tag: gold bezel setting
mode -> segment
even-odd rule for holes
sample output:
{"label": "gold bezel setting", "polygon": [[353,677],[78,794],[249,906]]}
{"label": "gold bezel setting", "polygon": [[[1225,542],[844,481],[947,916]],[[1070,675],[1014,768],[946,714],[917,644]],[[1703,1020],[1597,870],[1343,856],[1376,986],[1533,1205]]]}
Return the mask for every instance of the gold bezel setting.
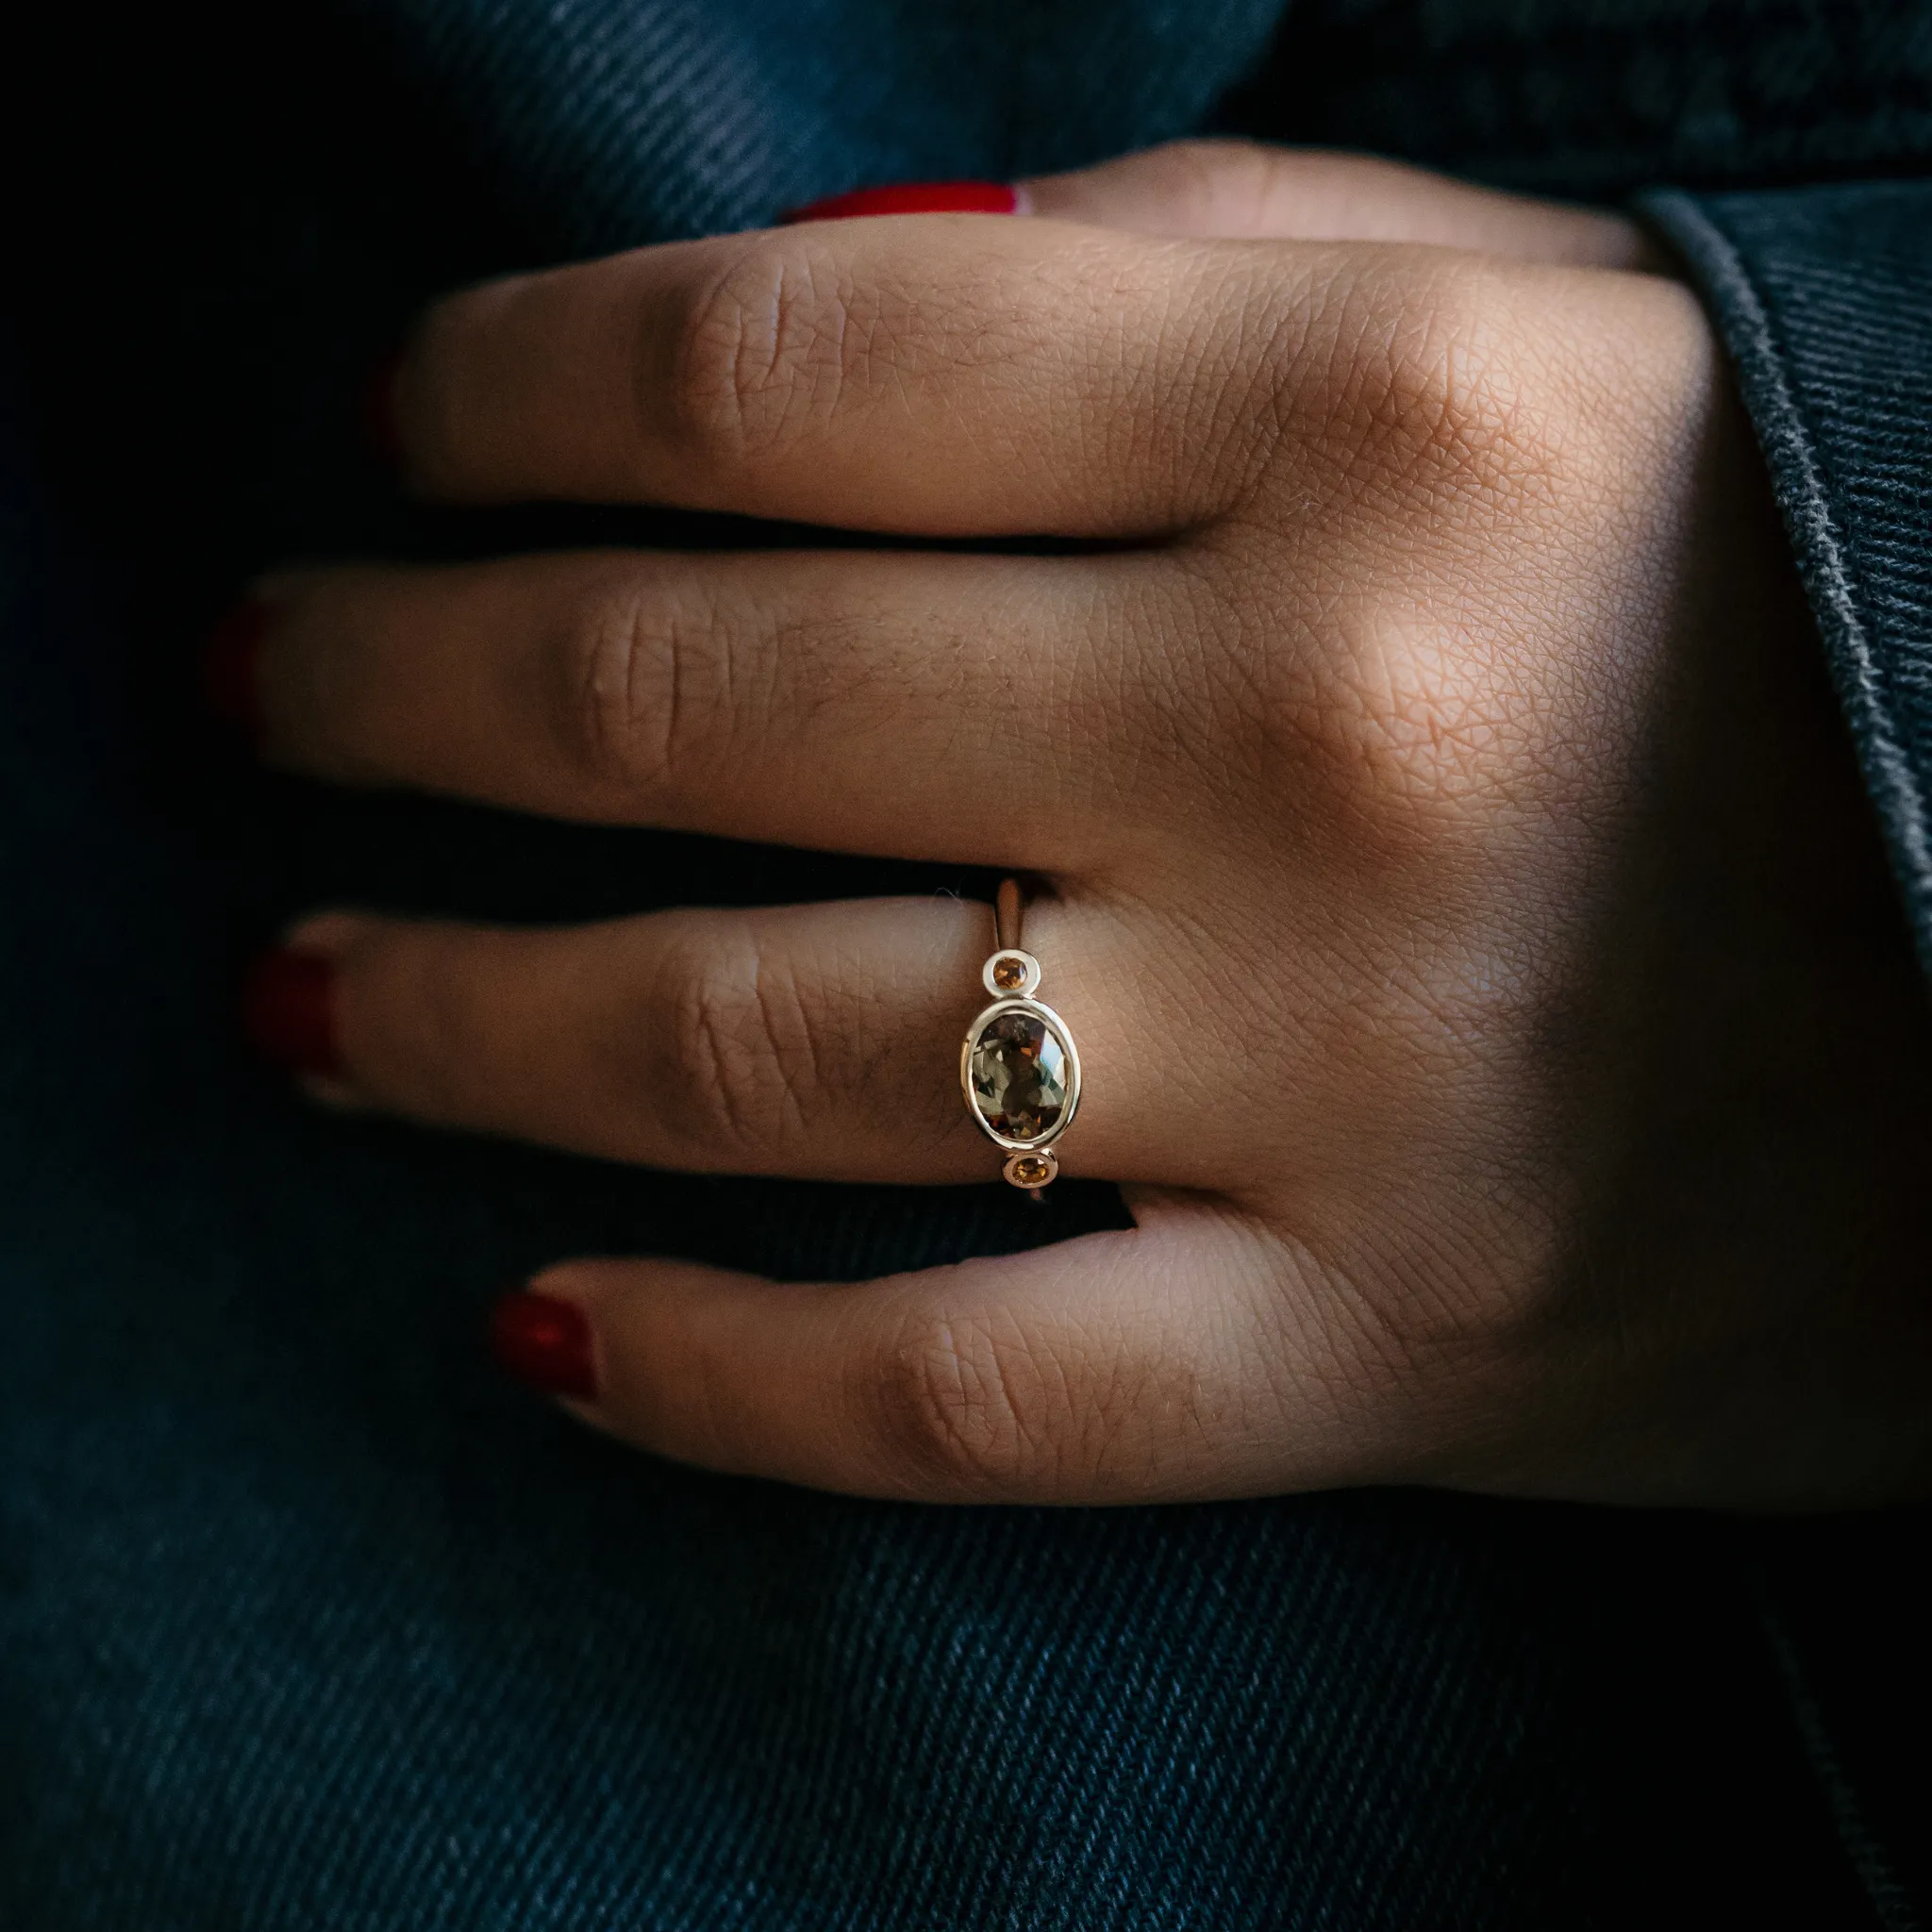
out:
{"label": "gold bezel setting", "polygon": [[[1042,974],[1039,961],[1018,945],[1021,907],[1018,884],[1009,879],[1001,886],[996,912],[995,949],[982,968],[982,983],[995,998],[975,1016],[963,1040],[960,1058],[960,1085],[967,1110],[985,1136],[1008,1155],[1002,1170],[1005,1180],[1038,1196],[1058,1174],[1058,1157],[1050,1150],[1073,1123],[1082,1089],[1079,1052],[1067,1024],[1055,1009],[1034,996]],[[982,1110],[973,1081],[973,1057],[989,1028],[1001,1018],[1019,1013],[1038,1023],[1058,1042],[1065,1060],[1065,1099],[1058,1116],[1046,1130],[1032,1137],[1015,1137],[998,1132]]]}
{"label": "gold bezel setting", "polygon": [[982,980],[987,991],[996,999],[1014,997],[1030,997],[1037,989],[1041,976],[1040,962],[1031,955],[1017,947],[1001,947],[990,957],[982,970]]}
{"label": "gold bezel setting", "polygon": [[[1080,1075],[1078,1053],[1065,1022],[1055,1009],[1041,1002],[1024,996],[999,999],[980,1011],[966,1035],[961,1053],[961,1082],[969,1109],[993,1144],[1010,1152],[1040,1151],[1058,1140],[1072,1123],[1079,1096]],[[1044,1132],[1033,1137],[1011,1137],[999,1133],[985,1117],[973,1091],[971,1067],[973,1053],[987,1029],[998,1019],[1017,1012],[1042,1023],[1059,1043],[1066,1059],[1066,1099],[1058,1118]]]}
{"label": "gold bezel setting", "polygon": [[1013,1152],[1003,1165],[1003,1176],[1009,1184],[1028,1191],[1036,1195],[1058,1176],[1058,1167],[1057,1157],[1050,1148]]}

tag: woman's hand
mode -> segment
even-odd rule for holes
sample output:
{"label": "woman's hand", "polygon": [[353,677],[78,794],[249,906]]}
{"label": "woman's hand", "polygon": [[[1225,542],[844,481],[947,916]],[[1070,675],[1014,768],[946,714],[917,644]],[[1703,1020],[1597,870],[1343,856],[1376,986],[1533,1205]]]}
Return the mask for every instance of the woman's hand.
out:
{"label": "woman's hand", "polygon": [[[590,1422],[674,1457],[841,1489],[934,1500],[1142,1501],[1407,1480],[1579,1497],[1781,1507],[1904,1493],[1932,1469],[1925,1011],[1774,518],[1704,317],[1628,226],[1344,160],[1192,147],[1032,187],[1033,218],[849,221],[656,248],[458,294],[426,319],[399,381],[400,436],[412,482],[435,499],[656,502],[922,538],[1106,538],[1108,549],[1050,557],[838,548],[730,556],[592,551],[435,569],[348,567],[275,580],[258,693],[272,759],[344,784],[416,786],[552,815],[1026,871],[1050,883],[1025,927],[1086,1065],[1065,1170],[1124,1182],[1135,1229],[857,1286],[765,1283],[673,1260],[574,1261],[533,1284],[588,1322]],[[956,1068],[991,935],[982,907],[883,901],[648,916],[573,930],[517,931],[325,913],[295,940],[331,963],[337,1094],[411,1117],[677,1169],[931,1183],[991,1179],[999,1159],[962,1112]]]}

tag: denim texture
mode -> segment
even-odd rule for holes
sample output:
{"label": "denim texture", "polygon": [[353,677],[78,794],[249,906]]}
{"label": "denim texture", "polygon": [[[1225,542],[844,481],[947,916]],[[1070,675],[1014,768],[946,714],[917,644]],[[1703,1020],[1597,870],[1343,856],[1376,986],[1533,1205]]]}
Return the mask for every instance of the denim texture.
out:
{"label": "denim texture", "polygon": [[1041,7],[872,5],[856,11],[843,0],[774,7],[766,0],[677,0],[641,8],[619,0],[558,0],[522,11],[487,0],[360,0],[402,72],[444,104],[504,196],[567,254],[758,225],[778,210],[852,186],[973,175],[996,178],[1071,166],[1197,127],[1234,77],[1264,53],[1279,0],[1061,0]]}
{"label": "denim texture", "polygon": [[1932,15],[1920,0],[1298,0],[1267,74],[1263,114],[1300,140],[1369,147],[1528,191],[1610,200],[1658,183],[1711,190],[1883,175],[1922,164],[1932,144]]}
{"label": "denim texture", "polygon": [[[1400,10],[1328,6],[1293,20],[1265,62],[1273,5],[617,5],[614,0],[364,0],[355,7],[93,8],[37,17],[6,178],[18,282],[0,386],[0,1884],[3,1932],[456,1932],[456,1928],[1080,1932],[1908,1924],[1924,1906],[1920,1809],[1886,1740],[1927,1704],[1900,1553],[1924,1522],[1758,1526],[1392,1493],[1115,1512],[928,1511],[829,1498],[673,1469],[587,1436],[488,1367],[478,1322],[499,1287],[559,1254],[656,1250],[778,1273],[849,1276],[1036,1241],[1119,1218],[1108,1190],[1062,1185],[1040,1213],[1006,1190],[835,1189],[658,1175],[309,1111],[240,1053],[230,1013],[238,963],[291,910],[331,898],[519,918],[974,882],[928,870],[537,824],[446,804],[338,796],[247,772],[193,714],[192,640],[249,571],[286,554],[462,554],[554,540],[745,541],[741,526],[625,514],[427,517],[400,505],[356,445],[353,395],[385,341],[432,290],[491,270],[766,218],[785,203],[870,180],[1066,165],[1219,120],[1307,134],[1324,34]],[[1922,548],[1927,336],[1907,191],[1861,186],[1844,203],[1750,192],[1662,209],[1711,288],[1776,462],[1767,366],[1793,397],[1866,637],[1892,655],[1887,730],[1924,775]],[[1665,177],[1686,108],[1761,47],[1743,7],[1711,8],[1622,120],[1616,168],[1481,107],[1380,56],[1432,158],[1495,175],[1540,152],[1544,184],[1622,194]],[[1428,9],[1445,75],[1553,61],[1546,8]],[[1402,120],[1335,108],[1325,137],[1403,146]],[[1852,105],[1871,173],[1914,165],[1907,116],[1884,149]],[[1892,281],[1863,270],[1892,193]],[[1735,271],[1770,320],[1754,337],[1727,291]]]}
{"label": "denim texture", "polygon": [[1932,182],[1894,181],[1748,194],[1653,194],[1645,206],[1683,252],[1719,319],[1761,442],[1922,951],[1932,971]]}

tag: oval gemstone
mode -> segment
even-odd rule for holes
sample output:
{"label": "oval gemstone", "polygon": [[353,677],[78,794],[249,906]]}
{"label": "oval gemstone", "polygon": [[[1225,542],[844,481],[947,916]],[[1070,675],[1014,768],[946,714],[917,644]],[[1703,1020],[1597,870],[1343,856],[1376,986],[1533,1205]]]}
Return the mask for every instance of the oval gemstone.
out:
{"label": "oval gemstone", "polygon": [[969,1059],[969,1076],[975,1108],[993,1132],[1008,1141],[1035,1141],[1050,1133],[1060,1119],[1067,1101],[1068,1059],[1064,1042],[1043,1017],[1025,1011],[1008,1011],[994,1018],[979,1032]]}

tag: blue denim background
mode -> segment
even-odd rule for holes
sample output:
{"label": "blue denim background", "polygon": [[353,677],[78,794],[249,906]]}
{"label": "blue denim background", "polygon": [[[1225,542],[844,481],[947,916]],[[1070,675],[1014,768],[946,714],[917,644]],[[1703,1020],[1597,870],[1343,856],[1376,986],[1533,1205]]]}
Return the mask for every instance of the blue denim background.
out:
{"label": "blue denim background", "polygon": [[[193,714],[192,640],[250,568],[288,553],[477,551],[583,534],[715,541],[717,525],[627,516],[424,517],[397,504],[356,445],[353,397],[369,363],[426,292],[488,269],[763,218],[783,203],[867,180],[1068,164],[1193,126],[1262,57],[1274,7],[394,3],[37,16],[8,148],[14,285],[0,412],[0,1923],[9,1932],[455,1928],[1385,1928],[1909,1923],[1924,1819],[1888,1740],[1924,1687],[1901,1557],[1923,1523],[1765,1527],[1386,1493],[1141,1512],[917,1511],[692,1474],[591,1440],[490,1371],[477,1324],[499,1287],[558,1253],[656,1249],[772,1271],[855,1274],[1050,1237],[1119,1215],[1106,1190],[1062,1187],[1042,1215],[1000,1188],[914,1192],[668,1178],[308,1111],[241,1057],[230,1019],[237,965],[287,911],[330,897],[548,919],[691,898],[753,899],[969,879],[681,840],[566,830],[424,801],[337,798],[242,770]],[[1927,646],[1910,522],[1924,488],[1924,190],[1894,190],[1893,298],[1860,309],[1858,201],[1806,225],[1757,192],[1674,217],[1723,301],[1724,258],[1774,306],[1810,452],[1859,561],[1855,589],[1908,705]],[[1435,36],[1426,132],[1435,158],[1506,175],[1529,152],[1560,183],[1562,134],[1510,108],[1510,75],[1569,71],[1544,9],[1331,5],[1300,14],[1226,118],[1339,138],[1322,62],[1376,58],[1398,88],[1407,28]],[[1685,119],[1761,35],[1763,8],[1695,8],[1704,39],[1599,96],[1619,160],[1576,183],[1619,192],[1671,175]],[[1836,113],[1868,142],[1843,163],[1874,174],[1918,164],[1909,100]],[[1840,308],[1805,358],[1813,256],[1834,247]],[[1744,115],[1720,158],[1729,183],[1779,173]],[[1827,115],[1810,56],[1774,102],[1786,122]],[[1641,47],[1657,9],[1591,4],[1594,27]],[[1850,342],[1887,361],[1870,392],[1830,385]],[[1919,14],[1876,8],[1902,26],[1888,71],[1909,97]]]}

